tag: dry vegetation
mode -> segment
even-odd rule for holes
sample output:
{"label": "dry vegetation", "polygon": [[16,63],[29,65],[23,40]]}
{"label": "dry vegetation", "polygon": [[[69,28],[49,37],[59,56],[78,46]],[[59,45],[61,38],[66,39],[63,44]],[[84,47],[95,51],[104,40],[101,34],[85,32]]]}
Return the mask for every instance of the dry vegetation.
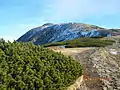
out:
{"label": "dry vegetation", "polygon": [[56,52],[60,52],[64,54],[65,55],[71,55],[79,53],[81,53],[88,50],[93,49],[93,47],[79,48],[61,48],[58,46],[51,46],[53,47],[49,47],[47,48],[51,49]]}

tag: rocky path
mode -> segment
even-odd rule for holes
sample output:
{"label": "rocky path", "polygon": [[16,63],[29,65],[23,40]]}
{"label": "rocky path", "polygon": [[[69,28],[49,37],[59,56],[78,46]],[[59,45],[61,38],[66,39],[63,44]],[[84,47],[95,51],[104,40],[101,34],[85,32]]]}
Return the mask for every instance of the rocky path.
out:
{"label": "rocky path", "polygon": [[93,68],[94,66],[97,70],[97,74],[98,73],[100,77],[107,78],[107,80],[103,79],[105,80],[102,80],[103,84],[102,87],[103,85],[103,90],[120,90],[120,55],[113,55],[108,52],[105,48],[100,48],[100,49],[95,52],[95,53],[90,56],[91,60],[94,65]]}
{"label": "rocky path", "polygon": [[96,51],[94,49],[92,50],[88,50],[84,52],[78,54],[74,54],[75,59],[79,61],[79,62],[83,67],[83,69],[84,73],[83,71],[84,76],[84,80],[81,86],[78,90],[102,90],[101,86],[102,84],[98,78],[99,78],[99,76],[97,72],[96,68],[93,67],[94,64],[91,62],[90,58],[91,54],[92,54]]}
{"label": "rocky path", "polygon": [[98,48],[100,49],[95,49],[86,51],[78,54],[74,54],[73,56],[74,56],[76,60],[78,60],[83,67],[84,71],[84,79],[83,83],[79,89],[77,90],[120,90],[120,55],[111,55],[108,51],[107,52],[105,48]]}
{"label": "rocky path", "polygon": [[83,66],[84,76],[83,81],[81,85],[77,90],[120,90],[120,55],[112,55],[109,51],[113,46],[105,48],[66,48],[62,49],[58,48],[53,48],[51,49],[57,52],[61,52],[65,55],[69,55],[74,57],[75,59],[79,61],[79,63]]}

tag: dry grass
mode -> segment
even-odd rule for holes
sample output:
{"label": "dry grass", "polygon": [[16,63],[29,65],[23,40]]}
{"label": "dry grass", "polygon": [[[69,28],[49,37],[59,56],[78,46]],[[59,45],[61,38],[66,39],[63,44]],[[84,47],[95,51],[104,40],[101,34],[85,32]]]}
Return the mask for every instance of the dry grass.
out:
{"label": "dry grass", "polygon": [[71,55],[79,53],[81,53],[88,50],[93,49],[93,47],[89,47],[81,48],[60,48],[59,46],[55,46],[53,47],[49,47],[47,48],[51,49],[56,52],[60,52],[63,53],[63,54],[68,56]]}

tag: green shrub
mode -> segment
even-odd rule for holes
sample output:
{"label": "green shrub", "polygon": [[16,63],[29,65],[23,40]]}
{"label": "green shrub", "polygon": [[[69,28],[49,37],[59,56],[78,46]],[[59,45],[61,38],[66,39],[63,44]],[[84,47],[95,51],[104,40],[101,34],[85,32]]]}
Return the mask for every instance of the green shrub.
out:
{"label": "green shrub", "polygon": [[80,64],[72,58],[71,57],[67,57],[60,53],[56,53],[51,50],[46,49],[39,46],[36,46],[31,43],[19,43],[15,42],[11,43],[10,42],[6,43],[4,40],[0,40],[0,89],[3,90],[66,90],[67,87],[75,82],[76,79],[82,74],[82,70]]}
{"label": "green shrub", "polygon": [[96,38],[91,37],[93,38],[80,38],[72,40],[70,40],[62,42],[56,42],[44,45],[43,44],[44,47],[57,46],[66,45],[66,48],[70,48],[79,47],[104,47],[108,45],[111,45],[115,42],[111,40],[102,40],[101,38],[95,37]]}

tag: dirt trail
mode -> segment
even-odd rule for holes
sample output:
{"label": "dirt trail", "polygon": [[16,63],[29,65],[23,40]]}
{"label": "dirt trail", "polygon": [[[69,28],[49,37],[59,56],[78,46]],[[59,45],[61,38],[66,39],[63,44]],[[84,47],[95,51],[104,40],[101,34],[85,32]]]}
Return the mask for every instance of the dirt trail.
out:
{"label": "dirt trail", "polygon": [[94,49],[90,49],[90,50],[85,51],[78,54],[76,54],[72,57],[76,57],[74,58],[79,61],[79,62],[83,67],[83,72],[84,70],[83,76],[84,74],[84,79],[82,84],[80,88],[77,90],[102,90],[102,84],[100,80],[100,77],[97,73],[97,72],[96,68],[93,67],[93,63],[91,61],[89,57],[92,56],[90,55],[96,51]]}
{"label": "dirt trail", "polygon": [[102,90],[101,86],[102,82],[101,84],[100,80],[96,79],[98,80],[90,80],[90,76],[92,78],[99,78],[99,76],[96,71],[96,70],[93,66],[92,62],[89,60],[89,56],[93,53],[95,52],[95,48],[87,47],[89,48],[64,48],[54,47],[50,47],[50,49],[54,50],[56,52],[60,52],[64,54],[64,55],[68,55],[73,56],[76,60],[80,61],[79,62],[83,67],[84,74],[84,78],[83,82],[81,86],[78,90]]}
{"label": "dirt trail", "polygon": [[[65,48],[53,47],[55,48],[51,47],[53,48],[49,48],[55,51],[56,52],[60,52],[64,54],[65,55],[69,55],[74,57],[76,61],[77,60],[83,67],[83,71],[84,71],[83,75],[84,75],[83,81],[80,87],[81,88],[75,89],[78,90],[120,90],[120,55],[118,54],[119,55],[114,55],[110,54],[110,51],[108,50],[112,49],[108,47],[104,48],[92,48],[94,47],[90,48],[89,47],[87,48]],[[116,50],[118,50],[117,48]]]}

